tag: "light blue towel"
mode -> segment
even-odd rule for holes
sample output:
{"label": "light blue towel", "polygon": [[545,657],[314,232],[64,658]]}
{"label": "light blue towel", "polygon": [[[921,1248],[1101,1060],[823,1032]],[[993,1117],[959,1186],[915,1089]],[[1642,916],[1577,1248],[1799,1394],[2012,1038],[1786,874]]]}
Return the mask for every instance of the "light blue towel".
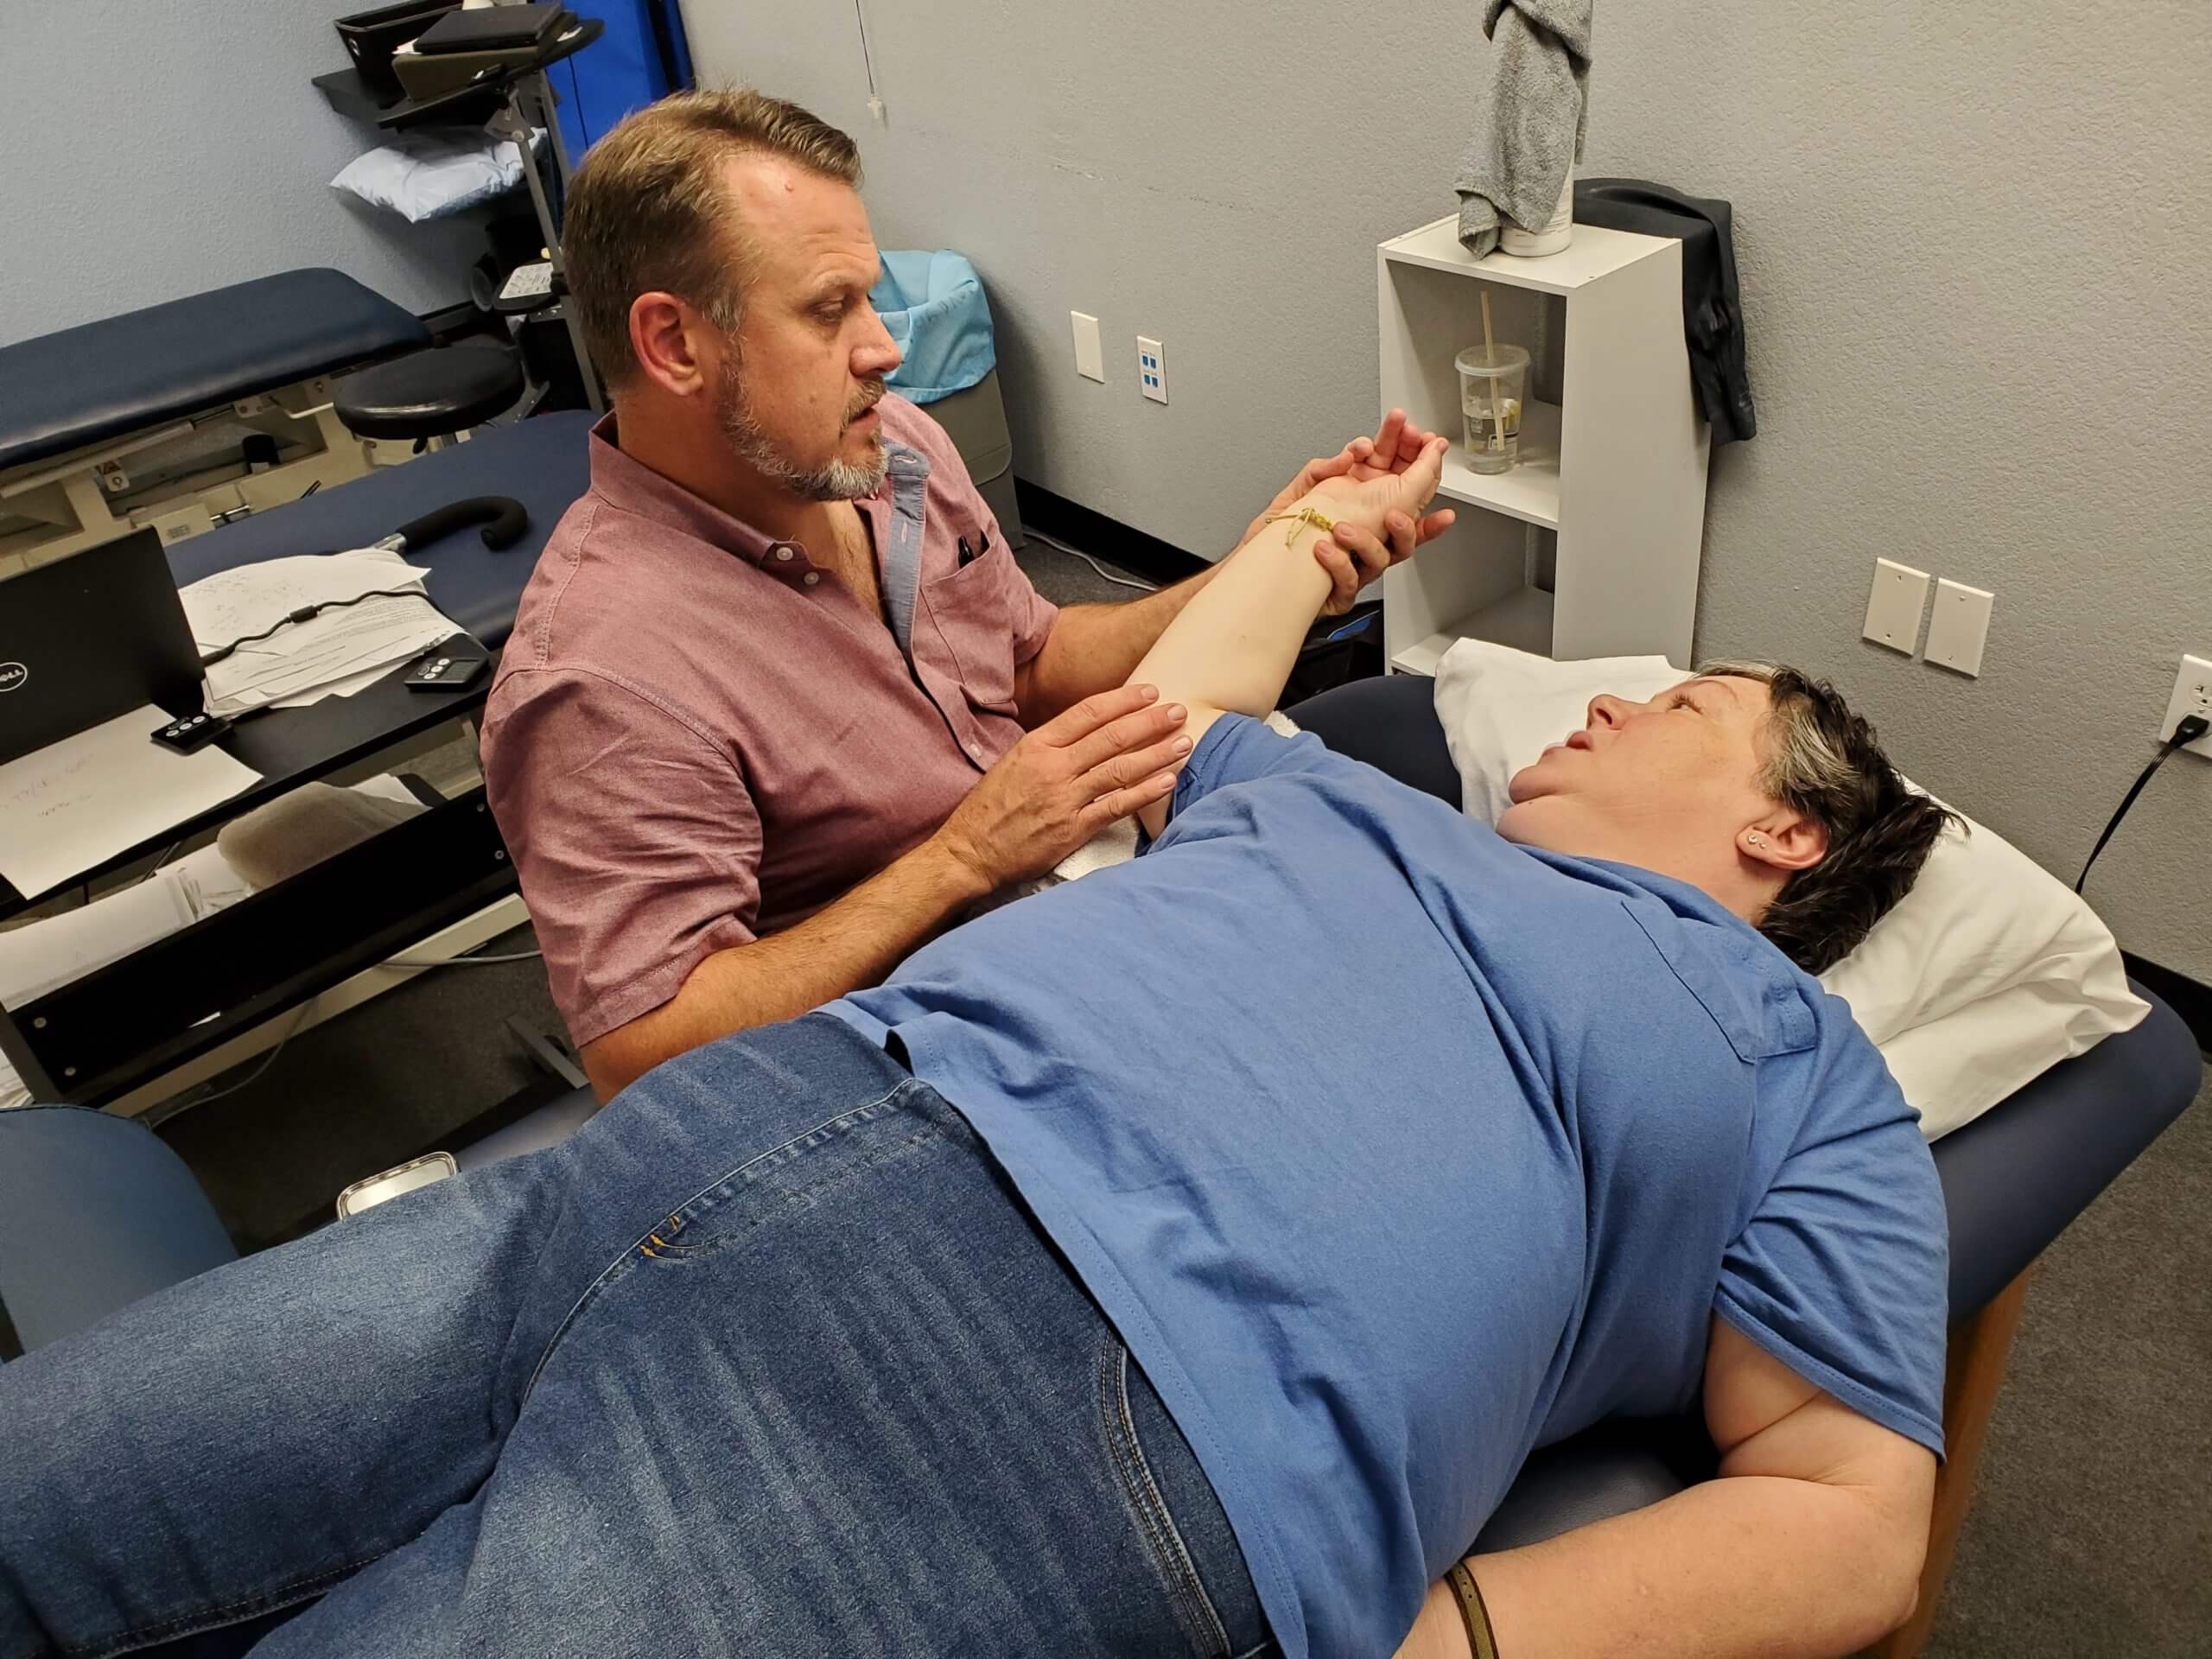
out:
{"label": "light blue towel", "polygon": [[993,324],[981,281],[966,257],[949,251],[885,251],[880,256],[884,275],[871,292],[870,299],[905,359],[886,379],[888,385],[918,404],[926,404],[975,385],[993,371],[995,360]]}

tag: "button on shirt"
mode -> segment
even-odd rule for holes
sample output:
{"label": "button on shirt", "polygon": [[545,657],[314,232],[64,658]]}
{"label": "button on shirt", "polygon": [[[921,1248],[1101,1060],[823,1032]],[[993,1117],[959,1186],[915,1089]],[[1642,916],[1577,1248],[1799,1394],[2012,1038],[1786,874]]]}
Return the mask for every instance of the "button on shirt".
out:
{"label": "button on shirt", "polygon": [[1694,1403],[1714,1315],[1863,1415],[1939,1450],[1946,1306],[1945,1218],[1933,1163],[1911,1112],[1847,1007],[1704,893],[1649,871],[1527,850],[1369,766],[1229,716],[1205,735],[1181,775],[1168,827],[1147,855],[987,914],[916,952],[885,983],[827,1006],[874,1039],[897,1032],[915,1071],[973,1122],[1165,1400],[1228,1514],[1286,1659],[1392,1651],[1433,1580],[1470,1547],[1530,1451],[1610,1416],[1675,1414]]}
{"label": "button on shirt", "polygon": [[[1022,734],[1014,703],[1015,670],[1042,648],[1057,612],[1027,581],[943,429],[895,394],[880,404],[889,468],[879,491],[857,504],[874,541],[887,618],[868,612],[798,543],[771,540],[621,452],[611,416],[593,430],[590,490],[564,514],[527,586],[485,716],[482,746],[487,791],[543,944],[553,994],[577,1043],[585,1044],[668,1001],[704,957],[802,920],[928,836]],[[988,536],[989,550],[963,565],[960,549]]]}

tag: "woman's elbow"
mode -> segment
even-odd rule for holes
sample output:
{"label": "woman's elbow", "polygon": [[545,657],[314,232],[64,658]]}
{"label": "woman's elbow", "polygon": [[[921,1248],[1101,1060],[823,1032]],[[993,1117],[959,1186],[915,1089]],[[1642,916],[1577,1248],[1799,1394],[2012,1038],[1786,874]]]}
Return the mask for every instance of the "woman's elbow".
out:
{"label": "woman's elbow", "polygon": [[1861,1570],[1857,1576],[1858,1589],[1853,1599],[1858,1617],[1850,1650],[1868,1647],[1904,1625],[1917,1611],[1929,1540],[1929,1516],[1904,1516],[1890,1509],[1876,1510],[1860,1554]]}

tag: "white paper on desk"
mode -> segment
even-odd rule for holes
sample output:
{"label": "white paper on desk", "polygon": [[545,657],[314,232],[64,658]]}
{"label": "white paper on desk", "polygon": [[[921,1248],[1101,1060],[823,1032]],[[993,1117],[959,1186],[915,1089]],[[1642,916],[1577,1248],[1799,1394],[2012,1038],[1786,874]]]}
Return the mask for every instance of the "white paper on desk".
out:
{"label": "white paper on desk", "polygon": [[223,802],[259,779],[260,774],[212,746],[187,757],[156,745],[149,738],[169,717],[149,705],[0,766],[0,871],[26,899],[36,897],[130,847],[149,840]]}
{"label": "white paper on desk", "polygon": [[327,688],[405,661],[458,632],[457,628],[423,598],[378,597],[286,627],[271,640],[242,647],[207,669],[209,710],[227,715],[314,691],[330,696]]}
{"label": "white paper on desk", "polygon": [[[308,707],[327,697],[348,697],[379,682],[393,671],[393,664],[385,663],[348,677],[276,698],[271,705],[278,709]],[[438,636],[442,639],[450,636],[451,629]]]}
{"label": "white paper on desk", "polygon": [[[370,549],[331,554],[298,556],[242,565],[211,575],[179,590],[194,639],[204,652],[271,626],[292,610],[308,605],[350,600],[377,590],[420,587],[425,569],[409,565],[397,552]],[[260,645],[276,646],[300,625],[286,625]]]}

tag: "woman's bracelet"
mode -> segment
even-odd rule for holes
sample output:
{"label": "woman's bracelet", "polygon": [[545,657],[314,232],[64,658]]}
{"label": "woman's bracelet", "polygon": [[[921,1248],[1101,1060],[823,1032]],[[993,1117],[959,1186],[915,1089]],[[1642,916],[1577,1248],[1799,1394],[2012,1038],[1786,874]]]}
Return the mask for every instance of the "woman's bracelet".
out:
{"label": "woman's bracelet", "polygon": [[[1313,507],[1300,507],[1274,515],[1264,521],[1267,525],[1289,519],[1315,528],[1325,537],[1333,531],[1337,522]],[[1295,526],[1286,537],[1286,546],[1295,548],[1296,530]]]}
{"label": "woman's bracelet", "polygon": [[1455,1562],[1446,1576],[1455,1593],[1459,1611],[1470,1640],[1473,1659],[1498,1659],[1498,1649],[1482,1595],[1465,1560]]}

